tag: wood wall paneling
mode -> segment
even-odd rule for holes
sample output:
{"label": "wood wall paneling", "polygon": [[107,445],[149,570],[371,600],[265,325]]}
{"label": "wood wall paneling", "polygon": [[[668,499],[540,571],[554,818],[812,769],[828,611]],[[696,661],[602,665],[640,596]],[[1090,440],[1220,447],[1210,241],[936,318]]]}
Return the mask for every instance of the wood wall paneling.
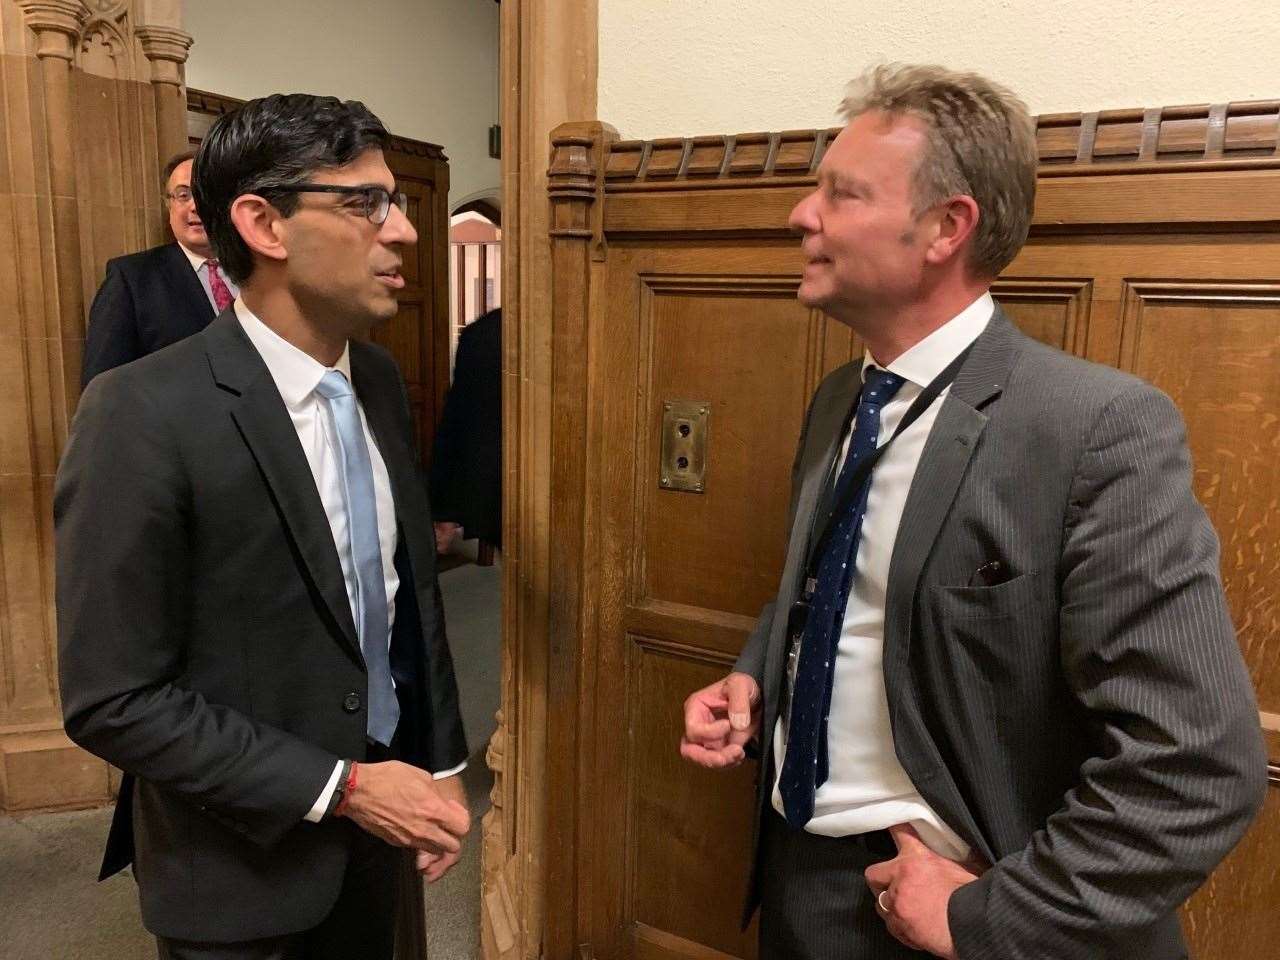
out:
{"label": "wood wall paneling", "polygon": [[1092,284],[1090,280],[1055,278],[1023,278],[1005,277],[995,282],[991,291],[1011,318],[1025,334],[1067,353],[1083,356],[1088,338],[1088,324],[1092,290]]}
{"label": "wood wall paneling", "polygon": [[[718,777],[681,764],[676,753],[683,698],[730,665],[780,567],[788,471],[805,401],[821,375],[860,350],[848,332],[791,302],[799,267],[796,241],[785,228],[786,213],[808,189],[831,130],[617,142],[593,158],[576,127],[553,138],[553,170],[574,168],[584,213],[572,224],[578,255],[555,260],[555,287],[587,292],[585,339],[571,344],[586,388],[577,411],[597,417],[598,442],[556,449],[583,462],[561,467],[551,493],[586,505],[556,535],[574,539],[576,615],[554,639],[555,659],[573,665],[581,702],[565,713],[593,734],[549,742],[549,766],[589,796],[594,828],[574,830],[575,888],[591,894],[564,915],[584,953],[605,958],[751,956],[753,939],[737,932],[750,773]],[[993,289],[1017,324],[1037,339],[1090,359],[1130,369],[1170,393],[1187,418],[1198,493],[1222,535],[1224,579],[1245,655],[1256,683],[1280,784],[1280,726],[1275,663],[1280,651],[1274,587],[1280,539],[1273,527],[1276,449],[1279,442],[1280,157],[1275,119],[1280,102],[1040,117],[1041,176],[1032,238]],[[1236,957],[1229,931],[1248,928],[1262,956],[1277,932],[1265,905],[1280,897],[1275,844],[1276,793],[1261,820],[1183,914],[1197,957]],[[656,472],[662,403],[668,398],[706,400],[712,409],[705,493],[663,491]],[[626,739],[618,741],[617,705],[626,704]]]}
{"label": "wood wall paneling", "polygon": [[[776,590],[785,542],[785,506],[790,479],[789,465],[764,455],[780,435],[798,433],[806,405],[808,339],[794,335],[807,313],[795,302],[796,279],[644,277],[642,283],[639,374],[644,429],[636,435],[639,497],[635,541],[640,551],[634,594],[640,602],[655,601],[753,618]],[[664,401],[705,400],[713,455],[707,459],[705,492],[700,494],[661,488],[657,469]],[[778,376],[762,385],[751,369],[765,355]],[[784,505],[765,517],[756,515],[756,504]],[[700,534],[708,529],[721,532],[713,541]],[[772,421],[778,432],[759,429]]]}
{"label": "wood wall paneling", "polygon": [[709,948],[734,956],[754,957],[754,926],[745,935],[739,928],[739,911],[722,908],[744,900],[747,880],[742,865],[749,853],[755,770],[745,765],[723,776],[713,771],[687,769],[675,749],[683,730],[681,705],[689,692],[711,682],[726,672],[725,660],[629,633],[627,670],[634,678],[626,708],[632,760],[627,769],[625,913],[633,930],[641,926],[684,943],[668,943],[665,953],[654,952],[661,942],[651,943],[653,955],[680,956],[680,949]]}
{"label": "wood wall paneling", "polygon": [[1125,284],[1122,312],[1122,366],[1165,390],[1179,406],[1188,422],[1196,493],[1221,536],[1223,577],[1232,614],[1263,710],[1280,711],[1280,470],[1280,282],[1130,282]]}

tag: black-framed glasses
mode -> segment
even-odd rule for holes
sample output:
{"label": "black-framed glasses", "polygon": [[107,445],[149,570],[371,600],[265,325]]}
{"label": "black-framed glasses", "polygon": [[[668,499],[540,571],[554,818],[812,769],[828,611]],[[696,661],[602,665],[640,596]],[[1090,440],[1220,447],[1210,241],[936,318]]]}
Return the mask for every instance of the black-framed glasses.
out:
{"label": "black-framed glasses", "polygon": [[359,197],[363,200],[361,211],[374,225],[381,225],[386,221],[393,203],[403,213],[407,213],[408,197],[401,191],[389,191],[383,187],[370,185],[354,186],[327,184],[304,183],[292,186],[271,187],[271,192],[288,193],[331,193]]}

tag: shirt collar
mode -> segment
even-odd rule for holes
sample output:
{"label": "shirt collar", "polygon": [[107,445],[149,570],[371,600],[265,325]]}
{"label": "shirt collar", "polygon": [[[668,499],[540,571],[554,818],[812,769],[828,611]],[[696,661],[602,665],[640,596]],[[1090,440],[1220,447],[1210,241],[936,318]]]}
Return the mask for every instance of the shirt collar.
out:
{"label": "shirt collar", "polygon": [[208,258],[198,255],[187,248],[180,242],[175,241],[182,251],[190,263],[194,271],[199,272],[202,266],[206,263]]}
{"label": "shirt collar", "polygon": [[311,397],[323,376],[331,369],[339,370],[351,382],[349,343],[344,348],[334,367],[328,368],[272,330],[248,309],[239,297],[234,304],[237,319],[265,363],[286,405],[295,410]]}
{"label": "shirt collar", "polygon": [[[970,345],[974,342],[987,326],[994,312],[994,301],[989,292],[985,292],[953,318],[906,351],[886,367],[881,367],[922,387],[927,385]],[[863,377],[871,367],[878,367],[870,352],[865,351],[863,363]]]}

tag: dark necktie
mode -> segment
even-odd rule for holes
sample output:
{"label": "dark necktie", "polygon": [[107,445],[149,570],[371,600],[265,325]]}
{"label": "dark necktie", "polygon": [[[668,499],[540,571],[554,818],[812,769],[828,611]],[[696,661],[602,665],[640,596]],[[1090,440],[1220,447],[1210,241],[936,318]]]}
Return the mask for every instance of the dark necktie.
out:
{"label": "dark necktie", "polygon": [[[828,777],[827,729],[837,648],[855,570],[860,533],[871,481],[868,474],[844,515],[830,519],[834,526],[819,559],[810,604],[810,612],[802,634],[791,699],[786,749],[780,776],[780,789],[787,821],[794,829],[802,829],[813,816],[815,791]],[[866,371],[848,450],[830,502],[837,505],[844,502],[858,465],[876,450],[882,408],[905,382],[902,377],[873,367]]]}
{"label": "dark necktie", "polygon": [[205,261],[207,267],[210,290],[213,296],[216,310],[219,314],[225,310],[234,301],[234,297],[223,278],[219,270],[219,260],[211,258]]}

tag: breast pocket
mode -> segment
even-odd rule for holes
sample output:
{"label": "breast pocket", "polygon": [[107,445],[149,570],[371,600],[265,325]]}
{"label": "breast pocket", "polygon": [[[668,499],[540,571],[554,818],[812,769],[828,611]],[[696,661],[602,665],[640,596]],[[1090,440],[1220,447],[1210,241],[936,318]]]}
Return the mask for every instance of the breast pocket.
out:
{"label": "breast pocket", "polygon": [[1039,572],[1031,572],[994,586],[968,586],[932,585],[927,588],[924,605],[924,622],[942,657],[950,663],[950,673],[962,682],[983,684],[993,689],[997,704],[1015,708],[1020,698],[1033,695],[1056,673],[1056,614],[1052,583]]}
{"label": "breast pocket", "polygon": [[935,585],[930,588],[934,595],[934,605],[940,615],[950,619],[988,619],[1015,615],[1033,603],[1041,586],[1039,572],[1030,572],[994,586],[959,586]]}

